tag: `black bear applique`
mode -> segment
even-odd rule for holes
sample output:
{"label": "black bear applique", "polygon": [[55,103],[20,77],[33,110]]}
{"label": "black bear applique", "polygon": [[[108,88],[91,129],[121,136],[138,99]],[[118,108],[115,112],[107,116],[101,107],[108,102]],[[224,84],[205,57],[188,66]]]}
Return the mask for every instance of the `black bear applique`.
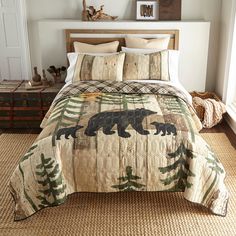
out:
{"label": "black bear applique", "polygon": [[161,136],[169,135],[173,134],[175,137],[177,134],[176,127],[172,124],[168,123],[164,123],[152,122],[151,124],[155,126],[157,131],[156,132],[154,135],[157,135],[161,133],[162,131],[162,135]]}
{"label": "black bear applique", "polygon": [[148,135],[149,131],[143,129],[142,122],[145,117],[157,113],[143,108],[139,109],[133,110],[120,111],[110,112],[102,112],[97,114],[90,118],[88,125],[84,133],[88,136],[95,136],[97,131],[101,128],[103,129],[103,133],[106,135],[111,135],[115,133],[115,131],[112,131],[113,126],[117,124],[117,129],[119,137],[127,138],[131,136],[130,133],[126,132],[126,129],[130,124],[139,134],[144,135]]}
{"label": "black bear applique", "polygon": [[81,129],[82,128],[84,127],[79,125],[78,125],[74,127],[64,128],[63,128],[59,130],[58,129],[57,136],[56,140],[60,140],[62,135],[65,135],[65,139],[69,139],[69,136],[72,136],[73,138],[77,138],[76,135],[77,130]]}

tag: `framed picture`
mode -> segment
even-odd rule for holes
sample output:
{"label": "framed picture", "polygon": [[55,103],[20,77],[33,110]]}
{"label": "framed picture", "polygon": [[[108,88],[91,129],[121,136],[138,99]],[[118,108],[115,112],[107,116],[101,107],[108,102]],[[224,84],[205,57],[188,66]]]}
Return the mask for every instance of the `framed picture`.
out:
{"label": "framed picture", "polygon": [[159,0],[159,20],[181,20],[181,10],[182,4],[181,0]]}
{"label": "framed picture", "polygon": [[136,0],[136,20],[145,20],[149,21],[154,20],[158,20],[159,5],[157,0]]}

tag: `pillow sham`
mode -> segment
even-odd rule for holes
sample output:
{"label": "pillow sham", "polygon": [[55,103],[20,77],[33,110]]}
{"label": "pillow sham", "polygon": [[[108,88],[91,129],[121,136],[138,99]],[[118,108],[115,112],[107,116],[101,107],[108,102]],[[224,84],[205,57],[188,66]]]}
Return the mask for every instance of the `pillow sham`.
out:
{"label": "pillow sham", "polygon": [[[123,67],[125,55],[124,53],[118,53],[120,54],[103,55],[103,56],[84,54],[77,54],[76,57],[72,54],[72,61],[71,59],[72,64],[68,70],[68,76],[70,76],[72,83],[77,82],[75,81],[102,80],[111,80],[122,81],[123,73]],[[67,77],[66,82],[70,81],[69,80],[69,77]],[[67,57],[70,58],[70,55]]]}
{"label": "pillow sham", "polygon": [[115,42],[106,43],[102,44],[94,45],[78,42],[74,42],[74,48],[76,53],[112,53],[117,52],[119,44],[119,41],[113,41]]}
{"label": "pillow sham", "polygon": [[124,65],[123,80],[157,80],[168,81],[170,80],[169,65],[169,52],[170,51],[167,50],[154,53],[148,54],[144,54],[126,53],[126,55]]}
{"label": "pillow sham", "polygon": [[157,38],[153,39],[145,39],[141,38],[125,37],[126,47],[131,48],[151,49],[166,50],[168,49],[169,41],[170,41],[170,37]]}
{"label": "pillow sham", "polygon": [[[179,51],[177,50],[168,50],[169,54],[169,63],[168,61],[169,68],[169,72],[170,80],[171,82],[176,83],[180,82],[179,79]],[[132,53],[141,54],[139,53],[145,54],[149,54],[154,53],[159,51],[161,50],[153,49],[142,49],[130,48],[122,47],[122,52],[128,53]]]}

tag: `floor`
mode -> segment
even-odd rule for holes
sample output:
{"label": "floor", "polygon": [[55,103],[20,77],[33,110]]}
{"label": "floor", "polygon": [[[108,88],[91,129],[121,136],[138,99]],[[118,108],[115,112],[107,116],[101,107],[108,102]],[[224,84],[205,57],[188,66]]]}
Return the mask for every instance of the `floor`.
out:
{"label": "floor", "polygon": [[199,133],[225,133],[228,138],[230,141],[233,147],[236,149],[236,135],[229,126],[226,121],[222,121],[221,123],[214,127],[210,129],[204,129]]}
{"label": "floor", "polygon": [[38,128],[39,129],[34,128],[36,129],[22,129],[16,128],[18,129],[0,129],[0,134],[5,133],[17,133],[32,134],[38,134],[40,133],[42,129]]}

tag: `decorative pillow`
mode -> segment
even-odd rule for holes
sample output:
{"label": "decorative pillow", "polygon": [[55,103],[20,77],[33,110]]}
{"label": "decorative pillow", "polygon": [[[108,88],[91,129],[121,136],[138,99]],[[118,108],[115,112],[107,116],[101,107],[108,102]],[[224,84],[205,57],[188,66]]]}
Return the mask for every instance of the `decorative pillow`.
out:
{"label": "decorative pillow", "polygon": [[125,39],[126,43],[126,47],[131,48],[152,49],[164,50],[168,49],[169,41],[170,41],[170,37],[157,38],[153,39],[149,39],[149,40],[141,38],[126,37]]}
{"label": "decorative pillow", "polygon": [[78,42],[74,42],[74,46],[75,52],[80,53],[112,53],[117,52],[119,44],[119,41],[113,41],[115,42],[106,43],[102,44],[94,45]]}
{"label": "decorative pillow", "polygon": [[111,80],[122,81],[123,73],[123,67],[125,55],[125,53],[121,53],[119,54],[114,54],[106,56],[96,56],[84,54],[79,54],[77,58],[76,64],[74,69],[74,73],[73,77],[72,82],[90,80]]}
{"label": "decorative pillow", "polygon": [[[177,50],[168,50],[169,54],[169,67],[170,81],[174,83],[179,83],[179,51]],[[143,54],[150,54],[155,53],[160,51],[161,50],[153,49],[142,49],[130,48],[122,47],[122,52],[128,53]]]}
{"label": "decorative pillow", "polygon": [[168,81],[170,80],[169,65],[169,54],[168,50],[164,50],[166,51],[162,51],[150,54],[136,54],[126,53],[125,61],[124,63],[124,67],[123,80],[157,80]]}

